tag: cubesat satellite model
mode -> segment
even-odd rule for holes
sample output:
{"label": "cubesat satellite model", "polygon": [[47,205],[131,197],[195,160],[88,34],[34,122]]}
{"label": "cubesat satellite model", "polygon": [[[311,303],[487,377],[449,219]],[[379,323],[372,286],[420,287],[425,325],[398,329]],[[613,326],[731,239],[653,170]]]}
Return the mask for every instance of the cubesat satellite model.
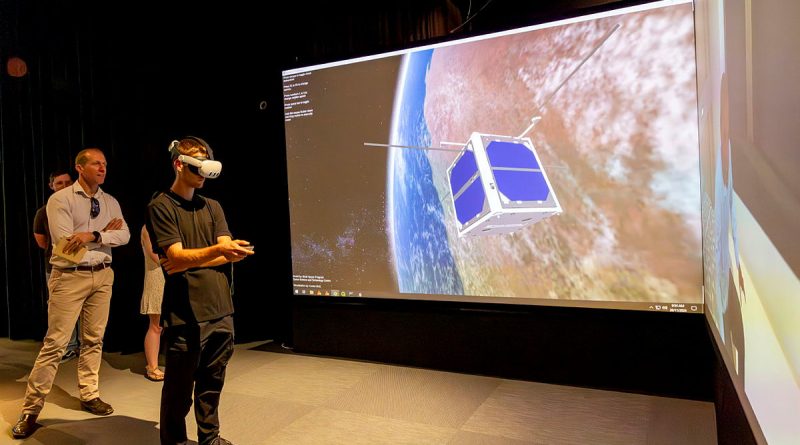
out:
{"label": "cubesat satellite model", "polygon": [[562,212],[561,207],[530,139],[526,138],[484,134],[475,131],[447,171],[459,237],[515,232],[521,228]]}
{"label": "cubesat satellite model", "polygon": [[541,119],[541,112],[560,89],[611,36],[622,25],[616,24],[582,60],[548,97],[538,109],[538,113],[530,121],[530,125],[518,136],[495,135],[473,132],[466,144],[445,143],[441,145],[460,145],[462,149],[451,149],[440,147],[415,147],[386,144],[365,143],[364,145],[413,149],[454,151],[460,152],[447,170],[450,192],[459,237],[467,237],[510,233],[554,215],[562,213],[562,208],[531,140],[525,136]]}

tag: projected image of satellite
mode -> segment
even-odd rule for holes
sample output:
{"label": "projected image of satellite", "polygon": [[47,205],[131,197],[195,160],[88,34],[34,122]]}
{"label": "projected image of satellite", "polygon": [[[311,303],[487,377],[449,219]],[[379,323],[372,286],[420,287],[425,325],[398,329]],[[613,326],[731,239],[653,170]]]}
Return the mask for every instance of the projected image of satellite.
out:
{"label": "projected image of satellite", "polygon": [[483,134],[475,132],[457,158],[448,169],[448,179],[460,237],[492,234],[509,233],[553,215],[561,213],[562,209],[537,156],[530,139],[496,135]]}
{"label": "projected image of satellite", "polygon": [[549,168],[541,163],[531,139],[526,136],[541,119],[543,111],[556,94],[570,79],[605,43],[622,25],[616,24],[600,40],[595,46],[564,79],[537,109],[537,113],[530,119],[528,127],[518,136],[497,135],[473,132],[466,143],[441,142],[442,145],[459,146],[460,149],[441,147],[416,147],[391,144],[363,143],[367,146],[444,151],[452,151],[460,153],[447,169],[447,179],[459,237],[467,237],[511,233],[552,216],[563,212],[545,169]]}

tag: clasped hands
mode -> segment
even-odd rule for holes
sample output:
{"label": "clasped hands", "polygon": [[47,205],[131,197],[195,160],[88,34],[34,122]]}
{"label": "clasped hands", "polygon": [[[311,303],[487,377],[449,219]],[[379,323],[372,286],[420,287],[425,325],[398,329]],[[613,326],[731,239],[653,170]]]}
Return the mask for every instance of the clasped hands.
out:
{"label": "clasped hands", "polygon": [[[87,243],[94,241],[94,236],[93,232],[78,232],[66,238],[67,242],[63,250],[68,254],[72,254],[76,252]],[[123,224],[123,220],[120,218],[114,218],[101,230],[103,231],[118,230],[122,228]]]}

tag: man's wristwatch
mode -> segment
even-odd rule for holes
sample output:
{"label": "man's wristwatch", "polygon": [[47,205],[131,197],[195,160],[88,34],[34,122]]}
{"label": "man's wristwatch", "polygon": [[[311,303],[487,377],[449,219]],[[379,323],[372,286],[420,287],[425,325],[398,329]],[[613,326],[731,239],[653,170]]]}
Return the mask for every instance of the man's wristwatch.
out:
{"label": "man's wristwatch", "polygon": [[101,236],[100,232],[96,231],[93,231],[92,233],[94,237],[94,242],[99,242],[101,237]]}

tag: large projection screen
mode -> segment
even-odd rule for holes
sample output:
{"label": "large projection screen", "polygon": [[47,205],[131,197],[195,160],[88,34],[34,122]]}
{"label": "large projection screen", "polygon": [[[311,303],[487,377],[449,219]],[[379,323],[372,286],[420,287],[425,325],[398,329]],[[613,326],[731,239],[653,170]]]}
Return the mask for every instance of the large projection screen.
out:
{"label": "large projection screen", "polygon": [[294,294],[338,298],[382,298],[591,307],[698,313],[703,311],[698,123],[693,6],[689,0],[659,2],[408,50],[283,71],[283,82]]}

